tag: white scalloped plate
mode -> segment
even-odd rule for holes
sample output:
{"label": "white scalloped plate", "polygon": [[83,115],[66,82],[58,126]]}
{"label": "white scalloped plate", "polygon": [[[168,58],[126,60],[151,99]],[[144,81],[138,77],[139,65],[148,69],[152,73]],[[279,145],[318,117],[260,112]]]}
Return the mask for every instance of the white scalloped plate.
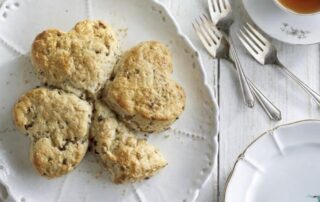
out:
{"label": "white scalloped plate", "polygon": [[[94,0],[67,0],[6,0],[0,9],[0,155],[0,180],[9,193],[8,200],[24,201],[96,201],[112,202],[123,201],[153,202],[174,201],[194,201],[207,180],[210,176],[217,156],[218,107],[205,81],[205,77],[198,54],[190,42],[181,32],[170,14],[160,3],[150,0]],[[28,160],[29,140],[14,129],[11,119],[11,110],[14,103],[22,93],[39,84],[33,73],[29,58],[30,46],[36,34],[47,28],[57,28],[67,31],[78,21],[85,18],[101,19],[110,24],[117,30],[122,40],[121,47],[126,49],[142,41],[154,39],[159,40],[168,45],[172,51],[174,60],[174,78],[185,88],[187,97],[186,110],[178,121],[173,125],[171,129],[161,134],[149,136],[149,141],[158,147],[167,158],[169,165],[157,175],[150,179],[140,183],[125,185],[113,185],[105,171],[89,153],[77,169],[66,176],[51,180],[38,176]],[[0,202],[4,194],[0,192]]]}
{"label": "white scalloped plate", "polygon": [[311,44],[320,43],[320,14],[308,15],[299,15],[292,13],[288,12],[281,8],[272,0],[243,0],[244,6],[251,18],[256,24],[259,27],[266,33],[270,36],[280,41],[291,44],[295,44],[306,45]]}
{"label": "white scalloped plate", "polygon": [[320,120],[305,120],[277,127],[265,133],[256,140],[240,155],[228,180],[225,196],[225,202],[233,202],[237,201],[242,202],[316,202],[320,200],[320,191],[319,187],[320,175]]}

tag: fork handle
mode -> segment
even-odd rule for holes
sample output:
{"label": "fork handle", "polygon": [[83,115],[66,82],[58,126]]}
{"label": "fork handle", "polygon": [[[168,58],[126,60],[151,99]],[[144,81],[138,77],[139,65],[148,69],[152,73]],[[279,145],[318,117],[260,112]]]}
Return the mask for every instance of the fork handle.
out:
{"label": "fork handle", "polygon": [[255,100],[254,97],[253,92],[252,92],[244,73],[243,69],[242,68],[237,54],[234,47],[233,43],[231,39],[228,39],[230,47],[230,53],[231,59],[235,64],[237,70],[240,83],[243,97],[244,99],[244,101],[248,107],[252,108],[254,105]]}
{"label": "fork handle", "polygon": [[[267,114],[271,120],[279,121],[282,119],[281,115],[281,111],[262,93],[253,83],[252,81],[251,81],[247,78],[248,83],[254,95],[260,104]],[[235,69],[237,69],[237,65],[235,62],[234,65]]]}
{"label": "fork handle", "polygon": [[259,103],[260,103],[262,107],[265,111],[271,120],[279,121],[282,119],[281,115],[281,111],[266,97],[263,94],[249,79],[247,79],[252,90]]}
{"label": "fork handle", "polygon": [[233,44],[232,39],[228,39],[230,47],[230,58],[234,63],[234,65],[238,72],[238,73],[240,79],[240,72],[242,72],[242,76],[244,77],[245,81],[247,81],[251,91],[254,95],[271,120],[273,120],[277,121],[281,120],[281,112],[265,95],[245,76],[241,66],[241,64],[237,55],[237,53],[235,49]]}
{"label": "fork handle", "polygon": [[281,63],[279,61],[278,64],[281,69],[285,73],[294,81],[307,93],[311,96],[318,105],[320,105],[320,95],[301,80],[287,68]]}

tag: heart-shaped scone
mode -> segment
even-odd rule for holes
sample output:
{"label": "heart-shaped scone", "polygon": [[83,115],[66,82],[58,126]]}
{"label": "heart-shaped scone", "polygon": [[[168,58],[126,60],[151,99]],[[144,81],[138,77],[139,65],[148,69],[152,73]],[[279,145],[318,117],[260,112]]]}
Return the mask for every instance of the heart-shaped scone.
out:
{"label": "heart-shaped scone", "polygon": [[108,104],[110,108],[116,112],[129,127],[136,130],[146,132],[158,132],[167,129],[179,116],[183,112],[185,105],[185,92],[171,77],[173,69],[171,54],[167,47],[159,42],[153,41],[148,41],[140,44],[123,54],[115,66],[114,71],[108,83],[107,81],[103,96],[103,100]]}
{"label": "heart-shaped scone", "polygon": [[36,37],[32,45],[32,62],[38,76],[42,83],[62,89],[66,91],[74,93],[79,96],[86,95],[90,97],[94,97],[109,77],[116,60],[117,42],[115,35],[111,27],[100,21],[92,21],[86,20],[77,23],[73,29],[67,33],[54,29],[50,29],[42,32]]}
{"label": "heart-shaped scone", "polygon": [[118,121],[116,116],[104,103],[97,101],[95,105],[90,135],[92,146],[95,153],[98,154],[103,164],[111,174],[113,182],[118,183],[133,182],[151,177],[161,169],[167,165],[167,163],[163,155],[153,146],[146,142],[146,140],[138,139],[135,134],[131,131],[122,123]]}
{"label": "heart-shaped scone", "polygon": [[32,163],[40,174],[49,178],[57,177],[66,174],[75,168],[83,158],[87,150],[88,144],[89,125],[91,121],[92,106],[89,103],[72,94],[66,93],[60,90],[54,90],[46,88],[37,88],[28,92],[21,97],[15,105],[13,111],[14,121],[17,127],[24,133],[28,135],[32,142],[31,146],[30,155]]}

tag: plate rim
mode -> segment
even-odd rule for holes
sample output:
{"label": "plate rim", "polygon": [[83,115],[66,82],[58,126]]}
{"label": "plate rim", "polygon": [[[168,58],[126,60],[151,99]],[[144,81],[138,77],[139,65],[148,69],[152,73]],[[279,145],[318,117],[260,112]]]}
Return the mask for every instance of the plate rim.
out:
{"label": "plate rim", "polygon": [[[203,79],[203,84],[207,92],[213,107],[213,123],[214,127],[212,129],[212,134],[207,134],[212,136],[212,146],[209,142],[211,148],[213,148],[212,154],[213,154],[211,169],[208,174],[200,185],[199,187],[195,186],[196,188],[194,192],[192,197],[192,201],[196,201],[202,189],[207,183],[211,177],[214,171],[217,162],[219,145],[218,140],[218,136],[220,129],[219,119],[220,113],[219,107],[216,99],[210,86],[208,82],[207,75],[205,71],[203,61],[201,55],[197,49],[186,34],[182,30],[180,26],[175,18],[172,14],[170,10],[164,4],[164,3],[159,0],[147,0],[149,1],[157,6],[163,10],[165,15],[167,16],[174,26],[174,28],[178,38],[181,38],[188,48],[195,53],[195,61],[198,63],[200,72]],[[3,0],[0,4],[0,13],[4,12],[6,3],[13,0]]]}
{"label": "plate rim", "polygon": [[320,44],[320,39],[318,42],[308,43],[299,43],[297,42],[293,43],[286,41],[281,40],[280,38],[267,33],[264,29],[261,28],[261,26],[259,26],[254,19],[249,11],[248,11],[245,1],[249,1],[247,0],[242,0],[242,2],[244,9],[252,22],[265,34],[273,39],[274,39],[282,43],[293,45],[298,45],[305,46],[312,45],[316,45]]}
{"label": "plate rim", "polygon": [[223,202],[226,202],[226,196],[229,186],[231,180],[234,174],[237,169],[237,166],[240,160],[242,160],[245,155],[245,154],[249,148],[254,145],[257,141],[266,135],[267,135],[281,128],[292,127],[296,126],[297,125],[308,123],[315,123],[320,124],[320,119],[303,119],[301,120],[300,120],[288,123],[282,124],[276,126],[271,129],[267,130],[261,134],[257,137],[251,142],[245,148],[238,156],[234,164],[233,165],[232,169],[229,174],[226,181],[223,193]]}

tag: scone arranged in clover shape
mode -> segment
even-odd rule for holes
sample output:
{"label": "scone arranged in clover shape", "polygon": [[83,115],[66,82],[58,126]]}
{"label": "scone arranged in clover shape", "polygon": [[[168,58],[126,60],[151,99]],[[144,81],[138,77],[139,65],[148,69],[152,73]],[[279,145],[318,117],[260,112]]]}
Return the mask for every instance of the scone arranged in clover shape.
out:
{"label": "scone arranged in clover shape", "polygon": [[50,29],[42,32],[36,37],[32,45],[32,62],[38,76],[42,83],[62,89],[66,91],[74,93],[79,96],[86,95],[90,97],[95,97],[97,93],[104,84],[112,72],[113,66],[116,60],[117,42],[115,35],[111,27],[100,21],[92,21],[86,20],[77,23],[73,29],[68,32],[64,32],[54,29]]}
{"label": "scone arranged in clover shape", "polygon": [[94,152],[98,154],[103,164],[111,174],[113,182],[118,183],[134,182],[140,180],[151,177],[161,169],[167,165],[167,163],[163,155],[153,146],[146,142],[146,140],[138,139],[135,134],[122,123],[118,121],[116,116],[104,103],[97,101],[95,105],[90,135],[91,142]]}
{"label": "scone arranged in clover shape", "polygon": [[29,91],[21,97],[15,105],[13,110],[14,120],[17,127],[24,133],[28,135],[32,142],[30,152],[30,156],[32,163],[40,175],[50,178],[61,176],[73,170],[80,162],[83,158],[87,150],[88,145],[89,127],[91,120],[92,107],[89,103],[72,94],[66,93],[60,90],[54,90],[42,87]]}
{"label": "scone arranged in clover shape", "polygon": [[107,83],[103,95],[103,99],[121,118],[129,127],[136,130],[146,132],[158,132],[167,129],[179,116],[183,112],[185,105],[185,93],[182,87],[177,84],[171,77],[173,69],[171,54],[167,47],[159,42],[153,41],[148,41],[139,44],[123,54],[115,66],[114,71],[110,79]]}

